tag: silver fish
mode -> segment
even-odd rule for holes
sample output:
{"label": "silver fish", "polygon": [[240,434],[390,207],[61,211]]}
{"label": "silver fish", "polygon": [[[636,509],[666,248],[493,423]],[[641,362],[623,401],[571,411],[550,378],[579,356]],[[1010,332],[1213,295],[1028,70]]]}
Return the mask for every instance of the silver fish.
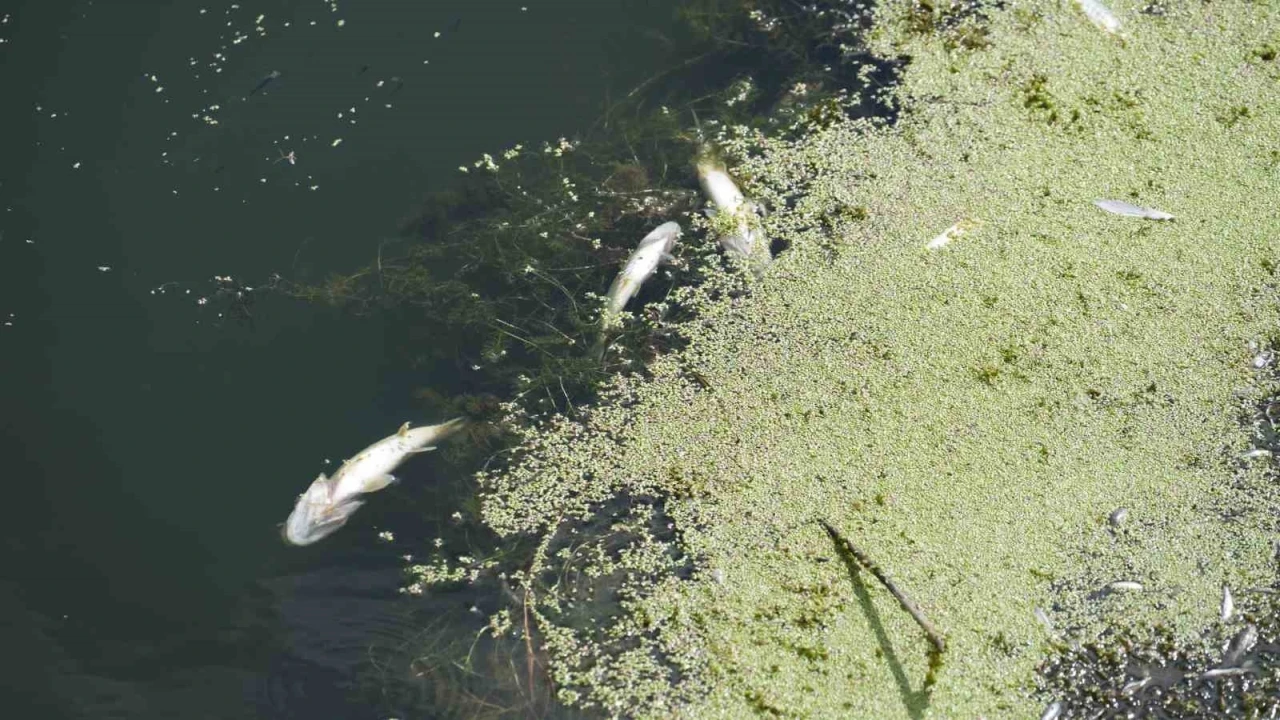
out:
{"label": "silver fish", "polygon": [[1099,0],[1076,0],[1077,4],[1093,24],[1106,32],[1116,35],[1120,35],[1121,29],[1121,23],[1111,10]]}
{"label": "silver fish", "polygon": [[642,239],[622,270],[613,282],[607,294],[607,310],[611,315],[620,312],[648,278],[652,276],[660,262],[673,260],[671,253],[682,231],[680,225],[675,222],[668,222],[659,226]]}
{"label": "silver fish", "polygon": [[467,422],[460,417],[442,424],[413,428],[406,422],[396,433],[373,444],[345,462],[331,478],[321,473],[298,499],[283,528],[282,535],[286,542],[295,545],[308,545],[324,538],[341,528],[362,504],[361,496],[380,490],[397,480],[391,472],[410,456],[435,449],[435,444],[460,430]]}
{"label": "silver fish", "polygon": [[1116,581],[1107,585],[1106,589],[1112,592],[1143,592],[1144,586],[1137,582],[1131,581]]}
{"label": "silver fish", "polygon": [[1117,215],[1164,221],[1174,219],[1173,215],[1160,210],[1137,206],[1121,200],[1101,199],[1093,201],[1095,205],[1105,211]]}
{"label": "silver fish", "polygon": [[1258,631],[1255,625],[1250,624],[1240,631],[1230,642],[1220,667],[1238,667],[1245,654],[1251,651],[1258,642]]}
{"label": "silver fish", "polygon": [[765,246],[761,258],[766,265],[772,260],[767,241],[759,224],[759,208],[743,195],[723,164],[710,149],[704,149],[694,164],[701,188],[715,209],[707,214],[713,217],[726,216],[733,219],[731,226],[732,230],[721,235],[719,242],[725,251],[745,259],[750,258],[758,244]]}

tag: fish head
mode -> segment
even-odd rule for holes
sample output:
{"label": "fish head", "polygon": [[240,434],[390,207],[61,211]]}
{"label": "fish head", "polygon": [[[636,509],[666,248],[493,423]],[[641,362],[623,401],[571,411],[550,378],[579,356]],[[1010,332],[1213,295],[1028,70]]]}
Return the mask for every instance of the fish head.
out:
{"label": "fish head", "polygon": [[315,504],[306,502],[306,493],[300,499],[282,529],[282,537],[289,544],[299,546],[312,544],[339,530],[364,502],[357,500],[352,500],[336,504]]}

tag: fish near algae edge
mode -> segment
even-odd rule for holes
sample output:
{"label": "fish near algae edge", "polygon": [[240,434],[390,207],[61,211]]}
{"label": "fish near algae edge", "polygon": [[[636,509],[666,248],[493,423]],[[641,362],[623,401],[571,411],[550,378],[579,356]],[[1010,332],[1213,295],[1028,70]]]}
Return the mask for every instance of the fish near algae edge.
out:
{"label": "fish near algae edge", "polygon": [[[765,196],[790,199],[770,222],[792,245],[746,299],[707,300],[686,350],[657,360],[648,379],[622,377],[603,406],[576,420],[561,419],[526,439],[524,460],[502,474],[483,475],[485,519],[498,533],[542,536],[534,571],[580,579],[551,585],[530,602],[563,700],[625,717],[1037,717],[1045,704],[1035,676],[1053,641],[1035,611],[1086,639],[1106,629],[1160,621],[1188,639],[1216,617],[1220,587],[1268,584],[1274,577],[1268,533],[1277,493],[1260,469],[1241,470],[1231,458],[1248,445],[1240,408],[1275,390],[1250,375],[1248,341],[1276,339],[1277,177],[1280,93],[1274,54],[1252,52],[1280,39],[1280,17],[1264,4],[1229,2],[1168,4],[1165,16],[1143,15],[1137,2],[1112,4],[1130,36],[1123,44],[1096,29],[1071,5],[1032,1],[984,10],[985,45],[958,49],[936,36],[909,32],[904,4],[883,3],[872,33],[882,55],[912,57],[896,93],[904,112],[892,129],[851,121],[797,141],[761,141],[742,171]],[[947,637],[944,664],[932,674],[920,629],[868,575],[850,576],[816,518],[829,520],[894,576]],[[1145,223],[1096,211],[1097,197],[1122,198],[1177,214],[1177,223]],[[981,222],[963,241],[930,253],[927,239],[964,216]],[[606,595],[615,610],[586,622],[571,608]],[[1097,593],[1121,580],[1141,584],[1141,593]],[[1105,521],[1118,506],[1130,510],[1122,533]],[[587,526],[608,542],[568,536]]]}

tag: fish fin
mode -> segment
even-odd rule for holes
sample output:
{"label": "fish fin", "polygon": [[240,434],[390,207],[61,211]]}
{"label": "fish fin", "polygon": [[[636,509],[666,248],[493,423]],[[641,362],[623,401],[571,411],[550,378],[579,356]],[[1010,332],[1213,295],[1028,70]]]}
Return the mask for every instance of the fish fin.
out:
{"label": "fish fin", "polygon": [[429,446],[410,451],[411,454],[415,454],[428,452],[436,450],[438,448],[435,446]]}
{"label": "fish fin", "polygon": [[411,422],[405,422],[399,429],[397,434],[401,436],[406,436],[410,428]]}
{"label": "fish fin", "polygon": [[368,481],[363,489],[363,493],[370,493],[379,491],[392,484],[397,482],[397,478],[393,475],[389,473],[379,476],[375,476]]}

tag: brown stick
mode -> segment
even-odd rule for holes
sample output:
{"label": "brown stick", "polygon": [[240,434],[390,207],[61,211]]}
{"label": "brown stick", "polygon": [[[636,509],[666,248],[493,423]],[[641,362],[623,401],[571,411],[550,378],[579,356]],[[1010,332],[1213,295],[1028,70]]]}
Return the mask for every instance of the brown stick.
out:
{"label": "brown stick", "polygon": [[523,610],[523,630],[526,646],[527,676],[529,688],[529,701],[531,709],[535,701],[534,675],[535,663],[535,658],[530,631],[528,604],[529,600],[529,592],[527,586],[524,591]]}
{"label": "brown stick", "polygon": [[915,602],[894,584],[890,577],[861,550],[855,546],[830,523],[824,519],[817,519],[838,548],[848,552],[860,565],[874,575],[889,591],[922,628],[938,654],[945,652],[945,640],[937,628],[928,620]]}

